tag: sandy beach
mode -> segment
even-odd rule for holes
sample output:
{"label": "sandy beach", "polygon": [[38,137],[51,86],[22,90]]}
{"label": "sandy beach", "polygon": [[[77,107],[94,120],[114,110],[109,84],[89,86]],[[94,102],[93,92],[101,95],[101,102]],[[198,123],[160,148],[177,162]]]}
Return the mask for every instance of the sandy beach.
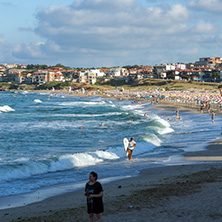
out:
{"label": "sandy beach", "polygon": [[[133,221],[137,222],[158,221],[165,222],[178,221],[193,221],[197,222],[210,221],[222,221],[222,215],[221,199],[222,191],[222,184],[221,186],[222,170],[221,164],[222,158],[222,139],[211,143],[204,151],[185,153],[184,158],[185,163],[182,165],[176,165],[145,169],[140,172],[137,177],[133,177],[103,184],[104,192],[104,202],[105,210],[103,216],[104,222]],[[47,222],[83,222],[88,221],[88,216],[86,212],[86,200],[84,194],[84,186],[82,189],[49,198],[42,201],[19,207],[0,210],[0,222],[7,222],[14,221]],[[166,103],[164,104],[155,104],[152,108],[157,109],[174,111],[178,106],[174,104]],[[196,113],[200,113],[197,109],[187,106],[179,106],[180,111],[184,111]]]}

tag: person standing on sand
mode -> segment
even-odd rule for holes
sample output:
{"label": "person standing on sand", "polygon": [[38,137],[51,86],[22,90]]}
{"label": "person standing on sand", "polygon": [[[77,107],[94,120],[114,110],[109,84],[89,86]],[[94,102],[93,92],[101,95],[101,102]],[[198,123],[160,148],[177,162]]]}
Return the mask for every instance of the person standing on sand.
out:
{"label": "person standing on sand", "polygon": [[129,142],[128,149],[128,154],[129,152],[128,157],[128,159],[131,160],[133,151],[135,146],[136,146],[136,143],[133,139],[132,137]]}
{"label": "person standing on sand", "polygon": [[97,181],[98,175],[98,174],[92,171],[89,175],[89,180],[86,184],[85,187],[85,191],[84,195],[87,196],[87,211],[89,215],[89,221],[92,222],[93,222],[94,215],[95,213],[98,221],[99,222],[103,222],[102,217],[102,213],[104,212],[104,208],[102,199],[103,195],[103,189],[101,184]]}

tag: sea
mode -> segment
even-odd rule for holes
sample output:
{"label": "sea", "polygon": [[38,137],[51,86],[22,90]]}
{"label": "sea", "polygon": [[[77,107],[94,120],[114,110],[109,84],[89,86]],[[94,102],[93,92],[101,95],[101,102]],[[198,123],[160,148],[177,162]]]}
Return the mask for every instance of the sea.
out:
{"label": "sea", "polygon": [[[0,209],[18,206],[41,200],[54,195],[79,189],[84,190],[84,186],[91,171],[97,172],[99,176],[98,180],[104,183],[123,178],[135,176],[143,169],[171,165],[189,164],[182,159],[184,153],[202,150],[211,142],[221,138],[222,116],[215,116],[215,124],[211,123],[211,114],[195,114],[180,111],[182,121],[176,121],[176,110],[169,111],[154,110],[151,103],[133,104],[131,100],[125,101],[119,101],[95,96],[87,97],[70,95],[66,93],[14,91],[14,92],[0,92]],[[123,141],[125,137],[129,139],[133,137],[137,144],[131,161],[128,160],[124,150]],[[147,113],[147,118],[143,115]]]}

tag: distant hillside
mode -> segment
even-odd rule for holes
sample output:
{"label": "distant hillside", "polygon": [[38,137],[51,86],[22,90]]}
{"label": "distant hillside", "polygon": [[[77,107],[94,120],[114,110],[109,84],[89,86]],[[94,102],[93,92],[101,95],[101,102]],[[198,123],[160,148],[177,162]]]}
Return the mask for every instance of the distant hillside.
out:
{"label": "distant hillside", "polygon": [[134,81],[132,83],[126,84],[125,81],[117,80],[113,79],[107,82],[103,81],[98,82],[94,85],[88,85],[79,83],[65,82],[48,82],[44,84],[40,85],[13,84],[7,83],[0,83],[0,91],[21,90],[51,90],[53,86],[57,90],[68,90],[70,86],[73,89],[79,89],[83,88],[94,91],[98,89],[103,91],[110,90],[114,90],[118,87],[122,87],[127,90],[129,89],[133,91],[137,91],[152,90],[156,88],[164,88],[167,90],[204,90],[218,91],[217,90],[222,87],[221,83],[194,82],[189,82],[174,80],[167,80],[153,79]]}

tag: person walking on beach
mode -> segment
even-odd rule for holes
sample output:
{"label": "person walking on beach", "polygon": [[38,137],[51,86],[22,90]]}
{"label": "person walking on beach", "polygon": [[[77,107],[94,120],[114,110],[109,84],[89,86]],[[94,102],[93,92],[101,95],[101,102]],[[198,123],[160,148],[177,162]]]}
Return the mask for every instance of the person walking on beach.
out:
{"label": "person walking on beach", "polygon": [[133,139],[132,137],[129,142],[128,149],[128,154],[129,152],[128,157],[128,159],[131,160],[133,151],[135,146],[136,146],[136,143]]}
{"label": "person walking on beach", "polygon": [[86,184],[85,187],[85,191],[84,195],[87,196],[87,211],[89,215],[89,221],[92,222],[93,222],[94,215],[95,213],[98,221],[98,222],[102,222],[102,213],[104,212],[103,199],[102,201],[103,193],[103,188],[101,184],[97,181],[98,175],[98,174],[92,171],[89,175],[89,180]]}

